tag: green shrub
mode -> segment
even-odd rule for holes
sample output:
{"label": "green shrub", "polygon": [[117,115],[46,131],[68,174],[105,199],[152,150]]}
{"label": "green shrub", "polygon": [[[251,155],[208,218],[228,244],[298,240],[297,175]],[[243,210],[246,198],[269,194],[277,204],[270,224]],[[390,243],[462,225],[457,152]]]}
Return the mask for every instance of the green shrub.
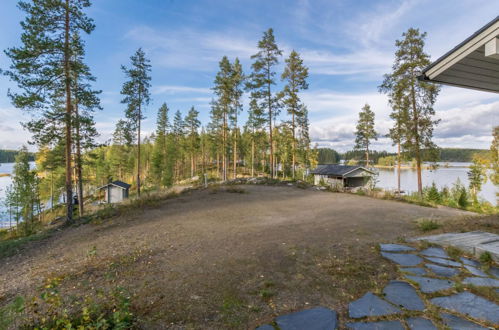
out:
{"label": "green shrub", "polygon": [[440,228],[442,226],[437,221],[430,219],[422,219],[417,222],[418,229],[419,228],[422,232],[426,232]]}
{"label": "green shrub", "polygon": [[457,201],[458,204],[461,208],[466,209],[469,204],[468,199],[468,194],[465,187],[462,187]]}
{"label": "green shrub", "polygon": [[433,182],[430,188],[427,190],[426,195],[426,199],[431,202],[438,204],[442,203],[442,199],[437,187],[436,188],[436,184]]}

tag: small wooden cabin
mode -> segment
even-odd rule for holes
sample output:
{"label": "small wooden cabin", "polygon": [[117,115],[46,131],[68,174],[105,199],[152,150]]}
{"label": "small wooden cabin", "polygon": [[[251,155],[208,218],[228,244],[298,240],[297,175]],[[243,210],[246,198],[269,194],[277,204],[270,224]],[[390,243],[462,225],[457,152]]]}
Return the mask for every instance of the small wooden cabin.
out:
{"label": "small wooden cabin", "polygon": [[324,165],[320,165],[310,173],[314,175],[314,184],[318,186],[321,182],[332,187],[340,189],[347,188],[362,188],[366,187],[370,179],[375,173],[368,169],[361,166],[352,166],[333,164],[328,164]]}
{"label": "small wooden cabin", "polygon": [[108,203],[118,203],[129,197],[129,190],[131,185],[121,181],[117,180],[104,185],[97,190],[105,190],[105,201]]}

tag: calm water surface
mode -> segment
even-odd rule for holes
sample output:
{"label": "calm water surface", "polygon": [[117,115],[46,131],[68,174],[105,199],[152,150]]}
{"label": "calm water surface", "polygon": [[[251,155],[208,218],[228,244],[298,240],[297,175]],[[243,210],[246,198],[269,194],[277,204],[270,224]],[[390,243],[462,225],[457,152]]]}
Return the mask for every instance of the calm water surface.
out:
{"label": "calm water surface", "polygon": [[[422,172],[422,176],[423,186],[431,186],[433,181],[439,189],[446,187],[451,188],[456,182],[459,179],[464,186],[468,187],[469,183],[467,172],[468,172],[470,163],[448,163],[449,167],[440,167],[434,170],[424,169]],[[377,187],[390,190],[397,190],[397,169],[377,169],[379,174]],[[417,191],[417,172],[413,169],[401,169],[401,190],[408,192],[412,192]],[[497,204],[496,195],[499,190],[489,179],[482,187],[479,197],[495,205]]]}

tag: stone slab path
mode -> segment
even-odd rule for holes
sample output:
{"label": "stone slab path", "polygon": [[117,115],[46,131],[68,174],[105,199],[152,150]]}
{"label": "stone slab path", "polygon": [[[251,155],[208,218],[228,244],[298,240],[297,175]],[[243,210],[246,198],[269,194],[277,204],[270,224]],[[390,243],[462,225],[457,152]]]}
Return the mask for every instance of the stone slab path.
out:
{"label": "stone slab path", "polygon": [[399,266],[400,278],[388,283],[379,295],[369,291],[360,298],[350,303],[348,307],[348,320],[339,320],[336,312],[322,306],[277,317],[272,324],[263,325],[256,329],[263,330],[279,329],[284,330],[314,330],[337,329],[341,323],[343,328],[360,330],[391,329],[432,330],[446,327],[454,330],[469,329],[499,329],[499,305],[479,295],[483,291],[470,291],[470,289],[485,287],[485,290],[494,290],[499,295],[499,268],[493,267],[486,269],[476,260],[463,257],[453,260],[442,247],[430,247],[420,251],[413,247],[399,244],[380,244],[381,255]]}
{"label": "stone slab path", "polygon": [[499,263],[499,235],[480,231],[473,231],[475,232],[457,233],[450,233],[420,237],[414,240],[426,241],[444,246],[454,246],[474,256],[479,257],[484,252],[489,252],[495,261]]}

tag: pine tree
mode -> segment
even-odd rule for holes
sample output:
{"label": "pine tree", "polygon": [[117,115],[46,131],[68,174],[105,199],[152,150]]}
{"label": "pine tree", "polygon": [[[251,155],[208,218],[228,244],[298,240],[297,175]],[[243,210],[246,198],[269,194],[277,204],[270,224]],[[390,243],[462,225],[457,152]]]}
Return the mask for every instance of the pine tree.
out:
{"label": "pine tree", "polygon": [[187,149],[190,154],[191,166],[190,164],[191,174],[191,178],[194,177],[196,168],[196,154],[198,153],[200,141],[198,130],[201,124],[198,118],[199,112],[192,106],[190,110],[185,118],[185,125],[188,131],[188,140]]}
{"label": "pine tree", "polygon": [[288,113],[291,117],[292,145],[292,177],[295,178],[296,160],[296,131],[297,121],[304,115],[301,111],[301,102],[298,93],[302,90],[308,89],[308,84],[306,80],[308,77],[308,68],[303,65],[303,61],[295,50],[293,50],[288,59],[285,60],[286,66],[282,75],[281,78],[286,84],[281,94],[283,99],[283,103],[286,108]]}
{"label": "pine tree", "polygon": [[226,182],[228,175],[228,169],[227,152],[228,146],[227,142],[228,138],[228,122],[233,110],[234,80],[233,68],[230,62],[225,55],[219,63],[219,71],[215,78],[213,90],[217,96],[216,104],[213,104],[212,109],[212,118],[220,119],[220,123],[221,125],[220,130],[222,141],[221,151],[222,153],[222,180]]}
{"label": "pine tree", "polygon": [[358,149],[364,149],[366,156],[366,166],[369,166],[369,147],[371,143],[371,140],[377,140],[378,134],[374,128],[375,114],[366,103],[359,114],[359,119],[356,128],[356,133],[355,147]]}
{"label": "pine tree", "polygon": [[255,159],[255,150],[257,139],[264,125],[265,125],[266,119],[262,110],[259,106],[256,99],[252,97],[249,106],[248,116],[248,120],[245,126],[250,130],[251,138],[251,176],[254,177]]}
{"label": "pine tree", "polygon": [[279,63],[279,57],[283,54],[276,44],[272,28],[263,33],[263,39],[258,42],[259,52],[251,57],[255,61],[252,65],[252,72],[246,87],[251,91],[253,98],[259,100],[259,106],[267,111],[267,120],[269,136],[269,141],[270,155],[269,153],[270,174],[273,179],[274,176],[274,161],[273,130],[273,124],[276,117],[279,113],[280,109],[278,98],[272,91],[272,86],[276,84],[275,77],[276,73],[273,68]]}
{"label": "pine tree", "polygon": [[183,151],[184,145],[183,140],[185,132],[185,123],[179,110],[177,110],[174,116],[172,133],[173,151],[173,157],[175,165],[175,173],[174,177],[178,180],[181,176],[181,169],[183,169],[181,165],[183,161]]}
{"label": "pine tree", "polygon": [[77,182],[78,208],[79,216],[82,217],[84,213],[83,176],[83,163],[82,150],[89,150],[95,146],[95,139],[98,135],[93,117],[93,112],[97,109],[102,110],[98,96],[102,91],[96,91],[91,88],[91,82],[95,82],[95,78],[90,72],[90,68],[83,62],[84,52],[83,42],[77,33],[73,38],[72,49],[73,47],[73,59],[71,66],[73,76],[72,93],[74,97],[73,102],[73,116],[74,138],[76,150],[75,157],[75,162]]}
{"label": "pine tree", "polygon": [[22,230],[25,235],[30,235],[34,229],[35,214],[41,215],[41,210],[39,194],[39,180],[35,171],[30,169],[29,158],[28,152],[26,147],[23,147],[16,157],[13,174],[12,184],[7,196],[7,200],[10,208],[15,210],[15,218],[17,225],[16,229],[20,231],[19,223],[21,219],[23,222]]}
{"label": "pine tree", "polygon": [[151,68],[150,61],[146,58],[145,54],[141,48],[139,48],[134,55],[131,56],[131,67],[129,68],[122,66],[122,70],[128,80],[124,83],[121,92],[124,96],[122,103],[126,104],[127,108],[125,112],[127,118],[130,122],[130,127],[136,130],[137,142],[137,193],[140,197],[141,179],[141,146],[141,121],[145,119],[143,107],[149,104],[150,100],[150,93],[149,91],[151,78],[150,75]]}
{"label": "pine tree", "polygon": [[168,167],[168,158],[172,156],[167,153],[168,144],[168,137],[170,125],[169,123],[168,114],[169,110],[166,103],[163,103],[158,111],[157,120],[157,126],[154,147],[152,157],[152,175],[156,183],[160,183],[164,187],[171,185],[169,177],[171,176],[172,169]]}
{"label": "pine tree", "polygon": [[487,177],[486,172],[486,161],[475,155],[467,173],[469,181],[469,187],[475,200],[477,197],[478,193],[481,189],[482,185],[486,182]]}
{"label": "pine tree", "polygon": [[10,70],[5,72],[18,86],[22,93],[9,93],[14,106],[26,110],[34,110],[42,113],[43,118],[49,109],[53,109],[55,104],[64,99],[64,112],[60,111],[64,128],[65,150],[65,183],[67,200],[66,217],[68,222],[72,222],[73,216],[72,162],[71,158],[72,146],[72,124],[73,118],[71,61],[73,55],[72,36],[77,35],[81,32],[89,34],[93,31],[95,27],[92,20],[86,16],[84,10],[90,6],[90,0],[39,0],[31,3],[26,1],[20,1],[18,7],[27,14],[21,25],[23,29],[21,38],[22,46],[8,49],[5,54],[12,59]]}
{"label": "pine tree", "polygon": [[396,46],[395,61],[392,67],[392,73],[385,75],[381,90],[388,94],[390,101],[403,107],[407,114],[403,116],[402,129],[403,135],[403,148],[414,154],[416,162],[418,185],[418,193],[422,196],[423,189],[422,185],[421,166],[423,158],[422,150],[433,150],[437,146],[432,142],[433,130],[439,121],[432,119],[435,113],[433,106],[440,89],[437,85],[418,80],[419,73],[430,64],[430,58],[424,51],[426,33],[421,33],[418,29],[410,28],[403,36],[403,40],[396,40]]}
{"label": "pine tree", "polygon": [[231,85],[232,89],[232,110],[230,111],[231,115],[230,118],[232,122],[233,132],[233,171],[234,179],[238,178],[237,177],[237,151],[238,129],[238,116],[242,109],[242,105],[241,98],[243,94],[242,86],[245,79],[242,67],[238,58],[236,58],[232,67],[232,81]]}

